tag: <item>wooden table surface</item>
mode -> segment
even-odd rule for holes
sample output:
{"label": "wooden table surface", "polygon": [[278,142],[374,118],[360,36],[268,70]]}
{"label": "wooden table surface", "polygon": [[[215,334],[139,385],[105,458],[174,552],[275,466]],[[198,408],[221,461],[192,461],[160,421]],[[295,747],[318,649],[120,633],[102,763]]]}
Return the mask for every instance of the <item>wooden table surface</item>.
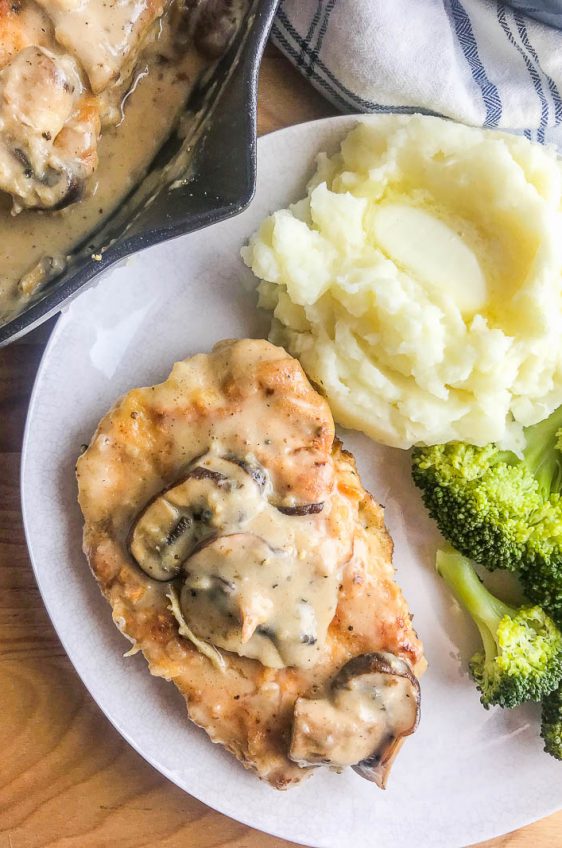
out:
{"label": "wooden table surface", "polygon": [[[0,848],[110,848],[227,848],[288,848],[291,843],[261,834],[211,810],[166,780],[123,741],[89,696],[63,651],[44,608],[31,569],[23,533],[19,495],[19,464],[26,410],[36,370],[54,322],[49,322],[20,342],[0,351]],[[268,49],[262,68],[259,101],[259,127],[261,134],[291,124],[332,114],[333,110],[273,48]],[[558,848],[562,845],[562,812],[517,832],[485,843],[486,848]]]}

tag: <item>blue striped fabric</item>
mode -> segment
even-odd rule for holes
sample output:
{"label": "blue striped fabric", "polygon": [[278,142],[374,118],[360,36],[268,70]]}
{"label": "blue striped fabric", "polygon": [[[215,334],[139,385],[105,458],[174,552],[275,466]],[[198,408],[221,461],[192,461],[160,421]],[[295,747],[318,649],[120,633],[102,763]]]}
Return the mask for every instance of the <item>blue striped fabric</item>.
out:
{"label": "blue striped fabric", "polygon": [[[398,105],[386,106],[364,98],[345,86],[329,69],[318,55],[318,50],[313,49],[292,25],[288,16],[281,7],[278,13],[272,29],[272,35],[273,39],[284,53],[296,64],[299,69],[306,73],[327,98],[344,111],[349,112],[361,111],[368,113],[413,113],[420,110],[416,107],[406,107]],[[303,59],[303,55],[308,58]]]}
{"label": "blue striped fabric", "polygon": [[[471,124],[515,130],[540,141],[562,143],[562,31],[537,22],[499,0],[351,0],[282,0],[273,28],[273,40],[310,81],[341,111],[380,113],[422,113],[448,116]],[[562,0],[534,0],[529,4],[516,0],[517,7],[533,5],[533,13],[546,10],[552,15],[559,8],[562,27]]]}
{"label": "blue striped fabric", "polygon": [[[524,18],[519,12],[515,16],[518,33],[525,48],[533,60],[537,68],[541,68],[539,57],[531,43]],[[544,73],[545,79],[553,100],[555,112],[555,123],[557,127],[562,122],[562,100],[557,86],[553,79],[546,73]],[[559,21],[561,29],[562,27],[562,13]],[[562,9],[562,1],[560,5]]]}
{"label": "blue striped fabric", "polygon": [[473,32],[470,18],[460,0],[447,0],[447,10],[451,15],[458,40],[475,81],[480,88],[486,109],[486,117],[482,125],[489,127],[498,125],[501,117],[502,103],[496,86],[489,80],[485,67],[480,59],[477,42]]}
{"label": "blue striped fabric", "polygon": [[522,57],[529,71],[530,78],[541,103],[541,116],[537,136],[538,141],[544,142],[544,134],[548,119],[548,105],[542,87],[540,76],[528,53],[518,44],[513,33],[509,27],[507,21],[505,8],[502,4],[498,4],[497,12],[498,20],[508,40],[512,44]]}

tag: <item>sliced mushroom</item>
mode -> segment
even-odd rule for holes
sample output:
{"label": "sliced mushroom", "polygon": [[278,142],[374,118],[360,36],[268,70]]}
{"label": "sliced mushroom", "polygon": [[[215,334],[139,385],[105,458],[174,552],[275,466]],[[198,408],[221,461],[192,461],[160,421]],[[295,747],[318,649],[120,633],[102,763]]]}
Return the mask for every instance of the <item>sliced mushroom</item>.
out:
{"label": "sliced mushroom", "polygon": [[130,532],[128,542],[129,551],[141,569],[154,580],[165,581],[173,579],[180,573],[183,564],[201,542],[220,533],[239,529],[265,505],[258,482],[244,468],[230,460],[208,454],[198,460],[183,478],[154,497],[137,518]]}
{"label": "sliced mushroom", "polygon": [[312,590],[309,574],[293,551],[274,549],[259,536],[251,533],[238,533],[213,539],[190,557],[185,566],[186,577],[180,601],[183,614],[197,636],[219,647],[259,661],[266,666],[277,668],[288,666],[304,667],[315,662],[325,640],[327,629],[335,611],[338,582],[337,574],[330,579],[319,578]]}
{"label": "sliced mushroom", "polygon": [[324,502],[302,504],[291,506],[277,506],[277,509],[282,513],[289,516],[305,516],[320,513],[324,507]]}
{"label": "sliced mushroom", "polygon": [[225,457],[225,459],[237,465],[250,475],[262,492],[264,492],[271,487],[270,481],[267,473],[261,465],[254,461],[249,460],[245,458],[241,458],[234,455],[229,455]]}
{"label": "sliced mushroom", "polygon": [[[175,578],[179,573],[183,562],[196,542],[196,525],[188,511],[183,512],[167,500],[165,492],[154,499],[139,516],[130,534],[128,542],[129,551],[139,566],[148,576],[160,581],[167,581]],[[174,487],[183,489],[190,480],[189,478]]]}
{"label": "sliced mushroom", "polygon": [[256,577],[257,572],[266,572],[271,559],[280,556],[279,552],[273,552],[264,540],[255,535],[238,533],[215,539],[192,556],[188,562],[185,582],[181,594],[180,603],[183,614],[197,636],[215,645],[243,656],[257,658],[270,667],[280,667],[284,665],[275,643],[275,632],[270,623],[273,606]]}
{"label": "sliced mushroom", "polygon": [[348,662],[332,680],[327,697],[315,699],[298,698],[295,705],[292,739],[289,754],[290,759],[302,766],[327,765],[338,771],[349,765],[363,777],[374,782],[381,788],[385,788],[391,764],[404,737],[414,732],[419,722],[420,704],[419,684],[406,661],[386,652],[362,654]]}

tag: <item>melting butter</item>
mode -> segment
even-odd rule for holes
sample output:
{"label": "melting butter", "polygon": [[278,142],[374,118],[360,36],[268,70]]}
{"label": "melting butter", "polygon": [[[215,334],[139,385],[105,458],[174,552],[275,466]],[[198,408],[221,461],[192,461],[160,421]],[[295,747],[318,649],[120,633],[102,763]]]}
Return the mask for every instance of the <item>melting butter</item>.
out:
{"label": "melting butter", "polygon": [[424,209],[401,203],[389,203],[376,207],[373,217],[372,230],[377,244],[397,265],[407,270],[413,277],[434,288],[439,288],[453,299],[462,313],[474,313],[485,306],[487,299],[487,289],[486,278],[474,253],[462,238],[447,224]]}

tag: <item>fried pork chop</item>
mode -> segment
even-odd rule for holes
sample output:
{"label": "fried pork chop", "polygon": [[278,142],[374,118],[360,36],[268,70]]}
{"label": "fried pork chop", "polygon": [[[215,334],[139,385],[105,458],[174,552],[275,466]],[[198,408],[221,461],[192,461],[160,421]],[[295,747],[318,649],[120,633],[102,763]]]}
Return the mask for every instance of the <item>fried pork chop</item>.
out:
{"label": "fried pork chop", "polygon": [[353,458],[334,437],[334,422],[325,400],[311,387],[299,363],[283,350],[261,340],[222,341],[209,355],[202,354],[176,364],[167,380],[157,386],[130,391],[105,415],[77,466],[80,505],[84,516],[84,551],[120,631],[144,654],[152,674],[172,680],[186,699],[189,717],[263,779],[280,789],[299,782],[320,764],[339,770],[348,765],[383,787],[391,763],[404,737],[416,728],[419,712],[419,675],[425,667],[421,643],[413,629],[407,605],[394,579],[391,540],[384,526],[383,510],[362,487]]}

